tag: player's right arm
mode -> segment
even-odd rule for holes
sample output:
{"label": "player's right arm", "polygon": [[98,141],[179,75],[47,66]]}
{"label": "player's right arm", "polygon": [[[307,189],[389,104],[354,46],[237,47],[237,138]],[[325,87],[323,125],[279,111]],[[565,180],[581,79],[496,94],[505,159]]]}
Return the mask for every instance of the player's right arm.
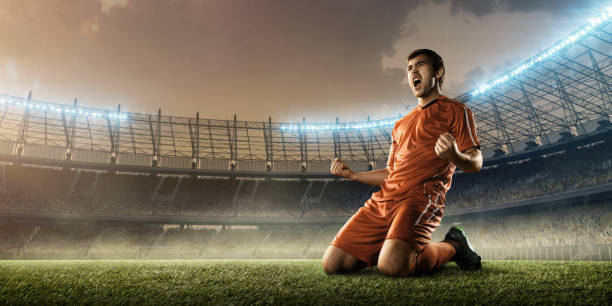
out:
{"label": "player's right arm", "polygon": [[364,172],[355,172],[351,170],[346,163],[342,162],[339,158],[335,158],[331,164],[330,172],[335,175],[353,180],[359,181],[373,186],[379,186],[382,184],[389,174],[389,172],[387,168]]}

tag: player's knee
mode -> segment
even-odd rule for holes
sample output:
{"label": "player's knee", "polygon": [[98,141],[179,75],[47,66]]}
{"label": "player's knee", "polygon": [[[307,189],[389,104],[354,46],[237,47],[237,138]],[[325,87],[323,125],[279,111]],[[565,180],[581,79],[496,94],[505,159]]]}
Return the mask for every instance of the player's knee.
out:
{"label": "player's knee", "polygon": [[324,256],[322,260],[322,264],[324,272],[329,275],[338,273],[341,269],[341,261],[333,259],[328,256]]}
{"label": "player's knee", "polygon": [[378,260],[378,269],[381,274],[388,276],[409,276],[413,274],[414,267],[416,260],[417,253],[409,243],[403,240],[395,239],[387,239],[383,245]]}
{"label": "player's knee", "polygon": [[400,267],[398,266],[381,263],[379,263],[378,268],[379,273],[383,275],[393,277],[400,276],[402,271]]}
{"label": "player's knee", "polygon": [[339,265],[335,265],[331,263],[325,262],[323,262],[323,269],[325,273],[329,275],[336,274],[340,271],[340,269]]}
{"label": "player's knee", "polygon": [[331,248],[327,250],[322,259],[322,263],[323,269],[326,274],[334,274],[339,272],[341,268],[342,262],[342,258],[337,255]]}
{"label": "player's knee", "polygon": [[412,275],[413,270],[411,266],[408,262],[393,260],[379,260],[378,265],[378,272],[386,276],[393,277],[408,276]]}

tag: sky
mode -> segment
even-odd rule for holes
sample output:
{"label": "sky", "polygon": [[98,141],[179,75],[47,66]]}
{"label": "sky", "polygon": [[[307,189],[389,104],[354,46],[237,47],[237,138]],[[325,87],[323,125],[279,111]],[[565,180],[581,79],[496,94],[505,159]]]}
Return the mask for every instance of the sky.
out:
{"label": "sky", "polygon": [[295,122],[305,117],[307,122],[356,121],[385,118],[407,113],[417,104],[405,80],[406,56],[414,49],[431,48],[444,58],[446,70],[443,94],[454,97],[498,75],[558,41],[599,13],[603,1],[562,0],[558,1],[524,0],[465,1],[439,0],[429,1],[291,0],[0,0],[0,93],[26,97],[31,90],[34,99],[70,104],[77,97],[79,105],[112,109],[119,103],[125,112],[156,113],[159,107],[165,115],[193,116],[199,111],[201,118],[230,119],[236,114],[239,120],[262,121],[271,116],[275,122]]}

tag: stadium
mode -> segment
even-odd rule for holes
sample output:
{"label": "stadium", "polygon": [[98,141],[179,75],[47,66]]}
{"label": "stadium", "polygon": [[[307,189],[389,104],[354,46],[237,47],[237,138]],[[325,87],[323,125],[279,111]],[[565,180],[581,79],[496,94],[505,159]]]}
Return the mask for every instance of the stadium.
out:
{"label": "stadium", "polygon": [[[339,293],[310,296],[323,275],[319,260],[341,226],[378,188],[330,175],[330,162],[338,156],[358,172],[385,168],[396,117],[354,122],[302,122],[250,121],[213,119],[199,113],[191,117],[165,115],[160,108],[156,114],[125,112],[120,107],[106,109],[83,106],[75,99],[72,105],[38,100],[29,96],[0,95],[0,260],[0,283],[9,286],[0,290],[1,303],[101,303],[83,293],[65,293],[61,286],[71,287],[66,265],[74,265],[79,278],[99,273],[114,291],[127,285],[111,282],[112,275],[139,269],[141,287],[115,295],[106,295],[108,303],[140,303],[129,295],[135,292],[149,303],[172,301],[172,294],[188,303],[329,303],[336,304],[353,303],[350,276],[339,276],[320,286]],[[477,174],[455,173],[443,220],[432,241],[439,241],[453,224],[461,224],[485,262],[480,281],[490,283],[498,292],[475,302],[469,296],[476,286],[454,294],[459,304],[522,303],[530,293],[557,292],[529,303],[571,303],[602,304],[612,296],[610,280],[612,249],[612,11],[607,10],[591,22],[487,84],[455,97],[473,110],[484,157],[483,169]],[[392,289],[398,284],[414,289],[412,298],[427,298],[426,289],[434,283],[446,284],[440,277],[471,278],[450,267],[431,277],[403,280],[383,278],[366,271],[359,275],[354,286],[362,289],[376,281],[389,295],[376,303],[400,302],[403,294]],[[45,279],[31,288],[52,294],[28,294],[20,290],[16,273],[37,280],[37,272],[45,271]],[[192,276],[203,280],[200,295],[180,288]],[[111,292],[80,285],[73,285],[100,298]],[[521,294],[504,287],[494,275],[505,275]],[[564,280],[562,287],[547,287],[546,277]],[[163,281],[177,278],[177,288],[162,288]],[[294,277],[301,272],[311,283],[302,283]],[[57,277],[60,286],[44,285]],[[362,291],[360,303],[372,300]],[[285,272],[290,276],[271,279],[275,275]],[[528,291],[532,281],[541,287]],[[454,303],[450,299],[428,303]]]}

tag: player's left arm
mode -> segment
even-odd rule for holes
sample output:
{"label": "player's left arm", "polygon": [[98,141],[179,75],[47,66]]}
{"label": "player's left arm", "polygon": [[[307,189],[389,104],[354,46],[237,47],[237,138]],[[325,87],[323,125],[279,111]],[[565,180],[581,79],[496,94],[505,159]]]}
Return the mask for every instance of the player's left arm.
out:
{"label": "player's left arm", "polygon": [[449,124],[450,130],[439,137],[436,144],[435,150],[437,155],[443,159],[453,163],[463,171],[473,173],[480,171],[482,167],[483,161],[478,138],[476,125],[471,110],[465,104],[457,104],[450,109]]}
{"label": "player's left arm", "polygon": [[477,147],[473,147],[466,149],[463,153],[459,149],[456,140],[449,132],[440,135],[435,146],[435,152],[440,158],[453,163],[458,167],[465,172],[474,173],[480,171],[482,167],[483,160],[481,152]]}

